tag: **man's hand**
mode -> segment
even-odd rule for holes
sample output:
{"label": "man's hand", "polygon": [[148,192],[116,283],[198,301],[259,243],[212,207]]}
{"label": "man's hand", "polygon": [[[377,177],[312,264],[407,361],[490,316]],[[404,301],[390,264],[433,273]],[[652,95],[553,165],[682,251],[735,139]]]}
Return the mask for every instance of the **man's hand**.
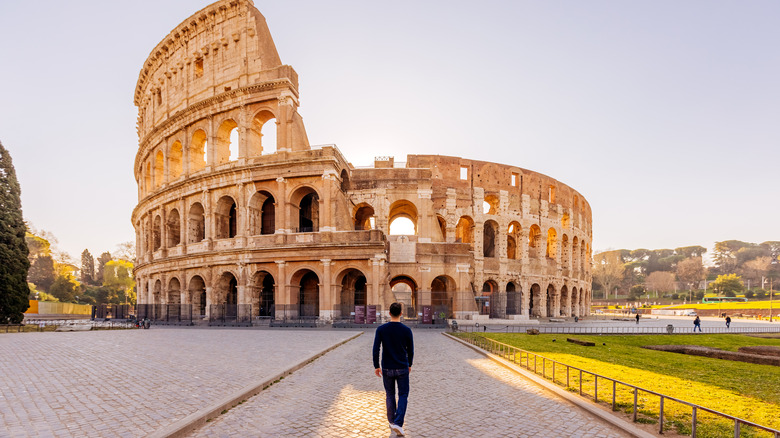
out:
{"label": "man's hand", "polygon": [[375,371],[375,375],[378,377],[382,377],[382,375],[381,368],[376,368]]}
{"label": "man's hand", "polygon": [[409,372],[411,372],[412,368],[413,367],[409,367]]}

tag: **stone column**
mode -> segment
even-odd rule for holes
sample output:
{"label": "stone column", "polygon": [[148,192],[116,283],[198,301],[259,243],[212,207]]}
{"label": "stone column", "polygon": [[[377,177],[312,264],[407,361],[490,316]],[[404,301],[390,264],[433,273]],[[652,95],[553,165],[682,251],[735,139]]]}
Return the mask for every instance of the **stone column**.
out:
{"label": "stone column", "polygon": [[286,274],[286,262],[282,261],[276,261],[277,267],[277,273],[276,284],[274,292],[275,314],[275,319],[282,319],[285,317],[287,308],[290,303],[288,286]]}
{"label": "stone column", "polygon": [[324,320],[332,320],[333,316],[333,310],[335,306],[335,302],[332,291],[333,291],[332,285],[331,272],[332,261],[329,259],[322,259],[321,262],[323,266],[323,277],[320,282],[321,287],[320,294],[320,318]]}
{"label": "stone column", "polygon": [[286,180],[282,177],[278,177],[276,180],[278,188],[277,198],[275,200],[275,234],[284,234],[289,232],[293,227],[288,227],[287,218],[289,209],[287,199]]}
{"label": "stone column", "polygon": [[188,227],[188,213],[186,207],[186,202],[184,198],[179,198],[180,220],[180,244],[182,248],[182,255],[187,253]]}
{"label": "stone column", "polygon": [[[431,226],[434,222],[432,215],[431,197],[432,193],[432,189],[426,188],[428,189],[418,189],[417,194],[418,200],[417,204],[418,208],[417,229],[418,242],[425,243],[431,242],[431,237],[432,233]],[[436,221],[436,225],[438,226],[438,221]]]}

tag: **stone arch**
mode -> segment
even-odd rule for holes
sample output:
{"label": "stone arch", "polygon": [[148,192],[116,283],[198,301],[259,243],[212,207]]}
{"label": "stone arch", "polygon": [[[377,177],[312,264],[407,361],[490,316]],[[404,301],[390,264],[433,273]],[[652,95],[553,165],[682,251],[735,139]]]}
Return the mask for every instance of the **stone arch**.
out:
{"label": "stone arch", "polygon": [[513,221],[508,225],[507,238],[507,259],[520,259],[520,252],[519,250],[521,227],[518,221]]}
{"label": "stone arch", "polygon": [[[249,153],[251,157],[256,157],[265,154],[270,154],[277,151],[277,143],[274,138],[278,135],[278,127],[275,114],[269,109],[262,109],[253,115],[250,131],[250,137],[248,143]],[[273,131],[269,133],[269,127]]]}
{"label": "stone arch", "polygon": [[547,234],[546,257],[552,259],[556,259],[558,250],[557,235],[557,231],[553,228],[548,228]]}
{"label": "stone arch", "polygon": [[258,310],[253,310],[254,315],[263,318],[273,318],[275,315],[275,296],[276,286],[274,276],[267,271],[261,270],[254,273],[250,282],[251,294],[251,300],[252,308]]}
{"label": "stone arch", "polygon": [[180,244],[180,234],[181,222],[179,213],[177,208],[173,208],[168,214],[166,220],[166,236],[167,240],[166,245],[168,247],[172,247],[176,246]]}
{"label": "stone arch", "polygon": [[350,315],[350,313],[355,311],[355,306],[364,306],[368,305],[367,279],[364,273],[358,269],[352,268],[347,268],[340,272],[336,277],[337,283],[341,285],[339,299],[341,315],[343,317]]}
{"label": "stone arch", "polygon": [[213,302],[216,304],[225,304],[229,306],[236,306],[238,303],[238,282],[235,274],[229,271],[224,271],[219,277],[214,285],[213,298]]}
{"label": "stone arch", "polygon": [[174,277],[169,280],[167,295],[167,304],[181,304],[181,285],[179,279]]}
{"label": "stone arch", "polygon": [[522,296],[521,292],[518,287],[514,282],[511,281],[506,284],[506,315],[522,315]]}
{"label": "stone arch", "polygon": [[237,211],[238,211],[236,203],[232,197],[227,195],[221,197],[218,202],[214,213],[215,227],[215,238],[219,239],[230,238],[234,238],[237,234]]}
{"label": "stone arch", "polygon": [[577,236],[574,236],[572,243],[572,269],[576,275],[580,271],[579,260],[580,259],[579,254],[579,240]]}
{"label": "stone arch", "polygon": [[274,196],[269,192],[265,190],[260,190],[253,195],[249,203],[249,231],[250,235],[254,235],[275,234],[276,209],[276,204]]}
{"label": "stone arch", "polygon": [[162,241],[162,220],[160,215],[156,215],[153,222],[153,251],[157,251],[157,250],[161,249]]}
{"label": "stone arch", "polygon": [[436,217],[438,225],[438,230],[440,234],[439,238],[441,239],[437,241],[446,242],[447,240],[447,222],[445,218],[441,215],[437,214]]}
{"label": "stone arch", "polygon": [[559,312],[561,316],[567,316],[565,317],[571,316],[571,305],[569,292],[567,286],[563,285],[560,290],[560,302],[559,306],[560,308]]}
{"label": "stone arch", "polygon": [[152,162],[148,161],[146,163],[144,175],[144,186],[147,193],[151,192],[153,190],[151,176],[151,163]]}
{"label": "stone arch", "polygon": [[341,182],[340,187],[343,192],[347,192],[351,189],[351,185],[349,173],[346,169],[342,169],[341,174],[340,172]]}
{"label": "stone arch", "polygon": [[187,283],[188,289],[189,300],[193,307],[193,315],[199,315],[203,318],[206,314],[208,300],[205,283],[203,279],[200,275],[193,275]]}
{"label": "stone arch", "polygon": [[291,197],[291,205],[296,206],[298,223],[296,228],[298,232],[315,232],[319,231],[319,195],[314,188],[307,186],[301,186],[294,191]]}
{"label": "stone arch", "polygon": [[498,285],[496,281],[492,279],[489,279],[483,282],[482,289],[479,301],[479,313],[482,315],[489,315],[492,317],[496,316],[497,309],[496,308],[496,299],[499,295],[498,291],[499,291]]}
{"label": "stone arch", "polygon": [[411,222],[413,226],[413,235],[417,235],[418,229],[418,209],[414,203],[405,199],[400,199],[392,203],[389,210],[388,221],[389,235],[398,235],[402,233],[398,230],[397,232],[399,223],[394,226],[395,221],[405,219]]}
{"label": "stone arch", "polygon": [[553,284],[549,284],[546,290],[546,316],[551,317],[557,317],[555,310],[555,299],[557,294],[555,286]]}
{"label": "stone arch", "polygon": [[531,286],[529,301],[529,315],[532,317],[542,317],[542,303],[541,288],[539,284],[535,283]]}
{"label": "stone arch", "polygon": [[456,242],[466,243],[470,244],[473,251],[474,231],[475,225],[473,219],[468,216],[463,216],[459,218],[456,227]]}
{"label": "stone arch", "polygon": [[561,238],[561,263],[565,269],[569,269],[569,266],[571,254],[571,250],[568,235],[564,233]]}
{"label": "stone arch", "polygon": [[183,163],[184,165],[183,148],[181,141],[176,140],[171,146],[170,151],[168,155],[168,161],[169,175],[171,180],[174,180],[182,176],[184,170]]}
{"label": "stone arch", "polygon": [[208,148],[207,139],[207,135],[205,131],[200,128],[193,133],[190,143],[189,150],[189,166],[190,174],[205,169],[208,162],[206,156]]}
{"label": "stone arch", "polygon": [[488,194],[484,197],[483,206],[483,214],[495,215],[499,213],[500,203],[498,196],[494,194]]}
{"label": "stone arch", "polygon": [[580,317],[580,303],[579,305],[580,298],[578,289],[576,287],[572,287],[571,294],[571,308],[572,316]]}
{"label": "stone arch", "polygon": [[164,182],[165,162],[164,153],[160,150],[158,150],[155,155],[154,166],[154,188],[156,189],[161,187]]}
{"label": "stone arch", "polygon": [[456,283],[450,276],[444,275],[439,275],[431,281],[431,305],[432,305],[435,318],[440,319],[443,312],[445,318],[453,318],[453,302],[456,289]]}
{"label": "stone arch", "polygon": [[155,305],[159,305],[163,303],[162,290],[162,284],[161,280],[157,279],[154,284],[152,292],[153,294],[153,302]]}
{"label": "stone arch", "polygon": [[484,223],[483,230],[483,256],[486,258],[492,258],[497,257],[498,251],[496,250],[498,233],[498,223],[493,220],[489,220]]}
{"label": "stone arch", "polygon": [[532,224],[529,230],[528,245],[529,249],[528,250],[530,258],[538,258],[541,244],[541,228],[536,224]]}
{"label": "stone arch", "polygon": [[354,230],[370,230],[375,228],[375,215],[374,208],[370,205],[366,203],[361,203],[354,207]]}
{"label": "stone arch", "polygon": [[238,131],[238,125],[234,120],[229,118],[223,121],[220,125],[217,131],[215,149],[216,155],[215,159],[217,165],[227,163],[233,158],[238,156],[238,142],[237,136],[233,134],[234,130]]}
{"label": "stone arch", "polygon": [[187,222],[188,226],[187,231],[188,243],[196,243],[205,240],[205,214],[203,206],[199,202],[195,202],[190,207],[187,218]]}
{"label": "stone arch", "polygon": [[563,213],[561,220],[561,225],[563,229],[566,229],[570,227],[570,216],[567,212]]}
{"label": "stone arch", "polygon": [[412,277],[404,275],[399,275],[390,280],[390,288],[393,295],[394,301],[401,303],[405,309],[403,314],[404,314],[406,318],[416,318],[416,309],[418,305],[418,287],[417,283]]}
{"label": "stone arch", "polygon": [[297,306],[297,313],[299,317],[306,318],[315,319],[319,317],[319,286],[320,282],[319,277],[315,272],[309,269],[299,269],[292,277],[291,284],[298,288],[296,296],[292,297]]}

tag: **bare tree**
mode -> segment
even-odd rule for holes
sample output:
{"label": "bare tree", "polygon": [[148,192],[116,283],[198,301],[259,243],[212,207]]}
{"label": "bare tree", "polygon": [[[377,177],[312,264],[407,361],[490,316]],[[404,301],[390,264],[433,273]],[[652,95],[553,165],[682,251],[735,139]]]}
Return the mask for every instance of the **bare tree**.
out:
{"label": "bare tree", "polygon": [[[766,274],[771,266],[772,258],[767,256],[759,257],[755,259],[748,261],[743,265],[747,275],[747,277],[756,280],[757,284]],[[763,285],[760,286],[763,288]]]}
{"label": "bare tree", "polygon": [[678,263],[676,270],[677,276],[679,280],[685,283],[689,290],[693,289],[697,286],[698,282],[704,279],[706,275],[706,269],[703,265],[701,257],[692,257]]}
{"label": "bare tree", "polygon": [[675,277],[673,273],[664,271],[654,271],[645,280],[645,287],[649,290],[655,291],[657,296],[659,292],[664,293],[673,291],[675,287]]}
{"label": "bare tree", "polygon": [[[605,298],[608,298],[609,294],[623,279],[625,269],[621,256],[620,251],[608,251],[594,255],[593,266],[593,279],[599,283],[605,290]],[[616,291],[614,296],[617,297]]]}

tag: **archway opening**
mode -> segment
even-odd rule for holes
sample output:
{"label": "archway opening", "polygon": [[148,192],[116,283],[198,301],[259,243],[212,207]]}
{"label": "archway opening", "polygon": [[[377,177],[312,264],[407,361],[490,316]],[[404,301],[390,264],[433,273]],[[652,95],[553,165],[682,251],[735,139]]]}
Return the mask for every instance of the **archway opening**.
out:
{"label": "archway opening", "polygon": [[181,222],[178,210],[173,208],[169,213],[166,222],[167,247],[173,247],[179,245],[180,241],[180,234]]}
{"label": "archway opening", "polygon": [[176,141],[172,144],[169,156],[169,168],[170,178],[174,180],[180,177],[183,173],[183,149],[182,145],[180,141]]}
{"label": "archway opening", "polygon": [[455,283],[453,279],[448,276],[442,275],[443,276],[438,276],[431,282],[431,303],[433,310],[433,315],[435,320],[443,320],[447,318],[452,318],[453,314],[453,297],[455,289]]}
{"label": "archway opening", "polygon": [[[354,314],[356,322],[362,323],[366,321],[365,317],[368,315],[366,307],[368,305],[367,292],[367,281],[365,275],[360,271],[356,269],[348,269],[340,275],[341,279],[340,304],[340,313],[342,318],[347,319]],[[361,306],[361,309],[356,308]]]}
{"label": "archway opening", "polygon": [[253,308],[257,308],[256,315],[261,318],[273,318],[275,315],[275,284],[274,277],[266,271],[259,271],[254,274],[252,281],[252,302]]}
{"label": "archway opening", "polygon": [[299,314],[301,318],[311,319],[315,319],[319,317],[319,277],[312,271],[307,271],[300,277],[299,288],[299,294],[298,298],[299,306]]}
{"label": "archway opening", "polygon": [[354,215],[354,219],[355,223],[354,228],[356,230],[370,230],[375,228],[375,213],[373,207],[367,204],[360,204],[356,210]]}
{"label": "archway opening", "polygon": [[401,303],[403,306],[403,314],[406,319],[417,319],[417,305],[418,301],[417,292],[418,291],[416,282],[411,277],[405,276],[397,276],[392,279],[390,283],[392,293],[395,301]]}
{"label": "archway opening", "polygon": [[189,165],[190,174],[204,169],[207,164],[207,148],[208,150],[207,137],[205,131],[198,129],[193,135],[190,144],[189,155],[190,167]]}
{"label": "archway opening", "polygon": [[207,297],[206,298],[205,284],[201,276],[196,275],[189,281],[188,288],[188,293],[190,297],[190,301],[193,306],[193,313],[201,317],[205,317],[206,313]]}
{"label": "archway opening", "polygon": [[223,196],[218,202],[215,214],[216,232],[216,238],[220,239],[225,238],[234,238],[237,233],[237,207],[235,202],[231,196]]}
{"label": "archway opening", "polygon": [[411,202],[407,200],[399,200],[392,203],[390,207],[388,219],[389,223],[389,235],[417,235],[417,230],[418,214],[416,206]]}
{"label": "archway opening", "polygon": [[161,247],[162,223],[161,218],[158,214],[154,219],[153,224],[153,251],[158,251]]}
{"label": "archway opening", "polygon": [[529,302],[529,315],[533,317],[541,317],[541,304],[542,300],[541,293],[541,286],[535,283],[531,287],[531,294]]}
{"label": "archway opening", "polygon": [[200,203],[196,202],[190,208],[188,216],[188,229],[187,231],[188,243],[194,243],[202,241],[205,239],[205,216],[203,207]]}
{"label": "archway opening", "polygon": [[459,220],[456,226],[456,242],[464,243],[468,243],[473,251],[474,222],[473,219],[468,216],[462,216]]}
{"label": "archway opening", "polygon": [[493,258],[497,256],[496,245],[496,240],[498,228],[498,224],[494,221],[490,220],[485,222],[483,229],[483,256],[486,258]]}

